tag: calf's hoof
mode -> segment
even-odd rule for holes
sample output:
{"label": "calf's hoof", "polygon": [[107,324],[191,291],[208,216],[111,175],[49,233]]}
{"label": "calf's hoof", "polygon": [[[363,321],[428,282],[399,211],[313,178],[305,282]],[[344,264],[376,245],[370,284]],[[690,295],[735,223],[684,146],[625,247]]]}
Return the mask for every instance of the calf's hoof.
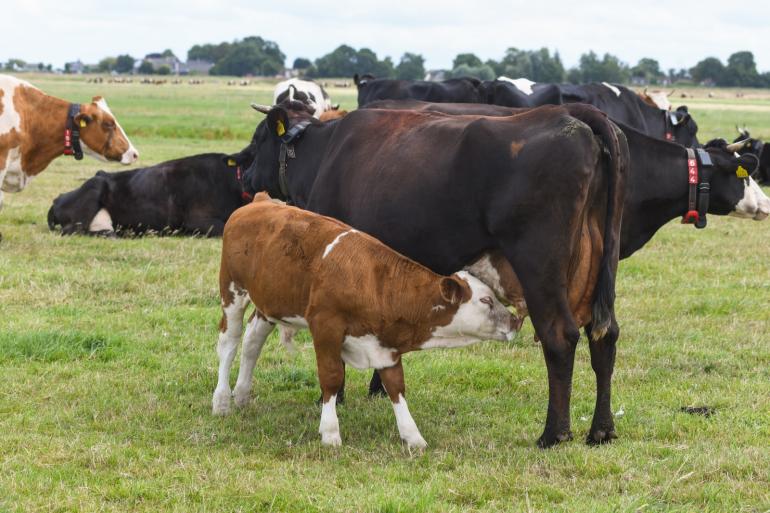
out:
{"label": "calf's hoof", "polygon": [[229,392],[224,393],[219,393],[215,392],[212,401],[212,412],[214,415],[223,416],[228,415],[231,411],[231,396]]}
{"label": "calf's hoof", "polygon": [[321,433],[321,443],[326,446],[338,447],[342,445],[341,437],[338,431],[337,433]]}
{"label": "calf's hoof", "polygon": [[618,437],[613,427],[608,429],[591,429],[587,437],[586,443],[593,446],[609,443]]}
{"label": "calf's hoof", "polygon": [[422,451],[427,448],[427,443],[420,435],[413,437],[408,438],[410,439],[402,439],[407,445],[408,449]]}
{"label": "calf's hoof", "polygon": [[536,443],[539,448],[549,448],[563,442],[567,442],[573,440],[573,436],[572,431],[568,430],[557,434],[543,433]]}
{"label": "calf's hoof", "polygon": [[250,400],[250,389],[239,389],[237,386],[234,391],[234,402],[236,407],[241,408],[247,406]]}

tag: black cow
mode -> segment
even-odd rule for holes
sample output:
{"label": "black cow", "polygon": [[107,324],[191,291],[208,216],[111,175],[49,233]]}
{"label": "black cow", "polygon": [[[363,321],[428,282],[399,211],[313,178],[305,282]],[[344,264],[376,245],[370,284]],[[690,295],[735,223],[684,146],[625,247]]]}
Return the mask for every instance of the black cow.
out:
{"label": "black cow", "polygon": [[[566,107],[548,106],[503,119],[377,110],[356,110],[337,122],[323,124],[313,121],[304,109],[281,105],[267,112],[267,119],[258,125],[253,142],[256,159],[245,175],[245,186],[294,202],[298,206],[339,219],[382,240],[387,245],[440,273],[458,271],[487,251],[500,250],[518,272],[532,322],[543,346],[549,377],[549,404],[545,428],[538,442],[543,448],[571,438],[569,409],[574,352],[579,336],[578,317],[592,322],[592,339],[617,331],[613,310],[619,217],[623,201],[628,153],[622,133],[599,111],[588,105]],[[598,402],[589,439],[594,444],[608,440],[614,428],[608,399]],[[610,347],[591,345],[592,354],[604,364],[596,370],[600,398],[609,397],[611,368]],[[572,275],[586,263],[593,271],[577,296],[586,299],[575,306],[571,301]],[[575,251],[585,233],[592,235],[588,251]]]}
{"label": "black cow", "polygon": [[477,103],[481,100],[478,89],[480,83],[478,79],[467,77],[450,79],[438,82],[385,79],[378,79],[368,74],[361,76],[355,74],[354,81],[358,90],[358,106],[360,107],[372,101],[387,99],[413,99],[425,101],[436,102]]}
{"label": "black cow", "polygon": [[759,162],[757,169],[751,176],[760,184],[770,184],[770,143],[765,143],[758,139],[752,138],[748,130],[744,128],[738,129],[739,135],[733,142],[741,142],[744,144],[737,151],[741,154],[752,154],[758,158]]}
{"label": "black cow", "polygon": [[60,224],[64,235],[77,233],[111,235],[116,233],[139,234],[147,232],[197,234],[212,236],[221,236],[225,223],[232,212],[251,199],[243,190],[240,177],[241,169],[235,157],[219,153],[209,153],[168,161],[149,167],[114,173],[100,171],[77,189],[60,195],[54,201],[48,213],[48,223],[51,230]]}

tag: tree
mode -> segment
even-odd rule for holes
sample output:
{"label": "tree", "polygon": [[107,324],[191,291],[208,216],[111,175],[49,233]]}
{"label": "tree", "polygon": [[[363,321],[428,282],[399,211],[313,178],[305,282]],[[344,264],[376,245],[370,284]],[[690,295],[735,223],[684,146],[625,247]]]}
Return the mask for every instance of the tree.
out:
{"label": "tree", "polygon": [[249,36],[240,41],[237,40],[225,47],[220,46],[194,47],[188,52],[188,57],[192,55],[198,58],[217,54],[226,49],[223,56],[215,62],[214,66],[209,73],[213,75],[254,75],[271,76],[279,73],[283,70],[285,57],[276,43],[265,40],[258,36]]}
{"label": "tree", "polygon": [[138,69],[139,74],[153,74],[155,71],[153,66],[149,61],[145,60],[143,60]]}
{"label": "tree", "polygon": [[539,82],[563,82],[565,71],[558,52],[555,52],[553,56],[550,55],[550,51],[546,48],[542,48],[539,50],[529,52],[530,65],[532,74],[529,78],[534,81]]}
{"label": "tree", "polygon": [[114,70],[116,65],[116,57],[107,57],[98,62],[98,70],[101,72],[108,72]]}
{"label": "tree", "polygon": [[643,80],[648,83],[657,84],[659,80],[665,76],[661,70],[657,60],[649,58],[642,58],[630,71],[632,77],[636,77]]}
{"label": "tree", "polygon": [[701,83],[709,80],[717,84],[723,83],[724,80],[725,68],[719,59],[713,57],[709,57],[698,62],[690,71],[693,80],[697,83]]}
{"label": "tree", "polygon": [[162,75],[170,75],[171,73],[171,69],[168,65],[164,64],[160,66],[159,66],[157,70],[157,74]]}
{"label": "tree", "polygon": [[401,58],[395,69],[395,75],[397,79],[416,80],[424,78],[425,74],[424,62],[424,58],[420,55],[407,52]]}
{"label": "tree", "polygon": [[458,67],[462,65],[466,65],[471,68],[480,67],[484,64],[479,57],[472,53],[463,53],[457,55],[453,61],[453,69]]}
{"label": "tree", "polygon": [[292,68],[296,70],[305,70],[309,68],[312,64],[310,60],[306,58],[299,57],[295,59],[293,63]]}
{"label": "tree", "polygon": [[4,67],[6,71],[14,71],[23,68],[27,63],[23,60],[19,59],[11,58],[6,63]]}
{"label": "tree", "polygon": [[740,51],[730,55],[723,79],[723,83],[718,85],[753,87],[761,86],[761,80],[755,64],[753,53],[749,51]]}
{"label": "tree", "polygon": [[630,76],[628,66],[623,63],[616,57],[608,53],[600,60],[595,52],[591,51],[580,56],[580,63],[577,70],[570,70],[568,77],[570,82],[576,83],[599,82],[626,82]]}
{"label": "tree", "polygon": [[500,74],[512,78],[529,78],[534,80],[533,76],[532,63],[528,52],[514,48],[508,48],[503,58],[500,62]]}
{"label": "tree", "polygon": [[494,80],[495,76],[494,70],[489,65],[481,64],[480,66],[472,67],[466,64],[462,64],[448,73],[450,78],[473,77],[482,80]]}
{"label": "tree", "polygon": [[187,52],[188,60],[198,60],[207,61],[212,63],[216,63],[220,60],[225,57],[231,46],[231,44],[227,42],[223,42],[217,45],[210,44],[200,45],[195,45]]}
{"label": "tree", "polygon": [[165,49],[161,54],[162,57],[171,57],[176,58],[176,57],[172,50],[168,49]]}
{"label": "tree", "polygon": [[116,58],[115,69],[118,73],[128,73],[132,72],[135,63],[135,59],[129,55],[120,55]]}
{"label": "tree", "polygon": [[364,74],[368,73],[378,77],[386,78],[394,76],[395,72],[392,60],[388,57],[382,60],[378,59],[376,53],[367,48],[363,48],[358,51],[344,43],[328,54],[316,59],[314,68],[309,68],[306,75],[320,77],[351,77],[354,73]]}

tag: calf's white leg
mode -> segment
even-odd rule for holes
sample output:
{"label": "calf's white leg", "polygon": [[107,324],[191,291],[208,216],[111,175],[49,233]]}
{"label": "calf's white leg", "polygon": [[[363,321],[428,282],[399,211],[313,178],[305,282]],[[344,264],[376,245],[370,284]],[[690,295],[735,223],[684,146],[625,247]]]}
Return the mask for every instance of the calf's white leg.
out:
{"label": "calf's white leg", "polygon": [[404,396],[405,392],[405,387],[403,370],[400,358],[394,366],[386,368],[380,369],[379,372],[383,385],[391,400],[400,436],[407,444],[408,448],[420,449],[424,449],[427,445],[410,413]]}
{"label": "calf's white leg", "polygon": [[267,338],[274,329],[274,325],[261,317],[255,312],[246,329],[244,337],[238,378],[234,391],[234,395],[235,405],[239,407],[245,406],[249,400],[252,384],[254,367],[260,355],[264,344]]}
{"label": "calf's white leg", "polygon": [[322,404],[321,418],[320,422],[319,431],[321,435],[321,440],[323,445],[338,446],[342,445],[338,419],[336,412],[336,394],[330,396],[328,400]]}
{"label": "calf's white leg", "polygon": [[214,415],[227,415],[230,411],[231,390],[229,384],[229,373],[240,342],[243,325],[243,314],[248,303],[246,291],[238,291],[233,293],[233,302],[223,308],[223,318],[224,330],[220,333],[217,346],[217,353],[219,358],[218,381],[212,400],[212,409]]}

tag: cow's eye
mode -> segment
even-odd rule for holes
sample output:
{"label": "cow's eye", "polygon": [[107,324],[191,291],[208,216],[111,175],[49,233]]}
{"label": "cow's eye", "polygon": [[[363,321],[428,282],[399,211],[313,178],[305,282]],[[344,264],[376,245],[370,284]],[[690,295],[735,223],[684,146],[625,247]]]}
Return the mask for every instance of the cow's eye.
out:
{"label": "cow's eye", "polygon": [[487,304],[491,309],[493,306],[493,302],[492,298],[488,296],[485,296],[480,299],[480,301],[485,304]]}

